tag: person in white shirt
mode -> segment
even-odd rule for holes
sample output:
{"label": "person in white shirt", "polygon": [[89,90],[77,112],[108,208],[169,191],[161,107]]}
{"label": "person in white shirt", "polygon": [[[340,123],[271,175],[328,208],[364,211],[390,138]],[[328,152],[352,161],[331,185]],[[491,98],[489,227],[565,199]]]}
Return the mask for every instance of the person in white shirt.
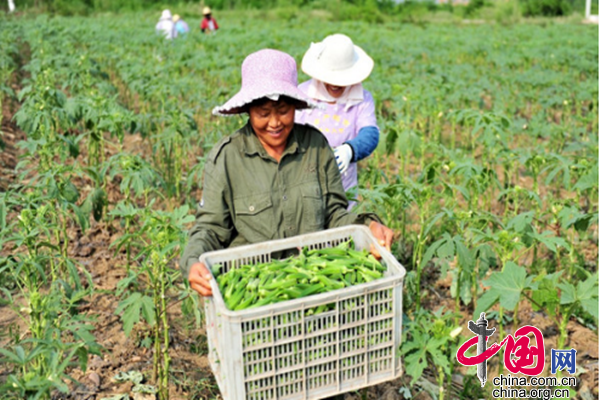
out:
{"label": "person in white shirt", "polygon": [[157,33],[163,35],[167,39],[171,39],[176,38],[177,34],[170,10],[166,9],[162,11],[162,14],[155,28]]}

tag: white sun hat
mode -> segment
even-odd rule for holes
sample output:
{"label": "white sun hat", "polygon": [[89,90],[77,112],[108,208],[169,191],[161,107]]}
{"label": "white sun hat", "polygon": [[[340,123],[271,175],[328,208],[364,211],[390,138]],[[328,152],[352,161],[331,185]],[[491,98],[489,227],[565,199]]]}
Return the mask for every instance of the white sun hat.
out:
{"label": "white sun hat", "polygon": [[169,9],[164,9],[166,10],[163,10],[161,15],[160,20],[170,20],[172,17],[171,13]]}
{"label": "white sun hat", "polygon": [[341,34],[334,34],[325,38],[322,42],[312,44],[305,54],[302,61],[301,68],[306,74],[315,79],[331,85],[340,86],[350,86],[361,82],[369,76],[373,68],[374,64],[373,60],[359,47],[353,44],[352,40],[348,36]]}

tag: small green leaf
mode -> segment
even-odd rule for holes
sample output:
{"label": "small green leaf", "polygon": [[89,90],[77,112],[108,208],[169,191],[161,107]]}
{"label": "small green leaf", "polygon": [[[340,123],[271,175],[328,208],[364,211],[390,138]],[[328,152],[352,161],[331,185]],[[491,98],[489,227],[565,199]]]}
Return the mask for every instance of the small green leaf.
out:
{"label": "small green leaf", "polygon": [[513,218],[508,222],[506,226],[507,230],[512,230],[516,232],[521,233],[525,232],[526,228],[530,226],[533,220],[534,212],[530,210],[530,212],[521,213]]}
{"label": "small green leaf", "polygon": [[489,290],[484,292],[482,296],[478,299],[477,303],[477,307],[474,312],[474,314],[478,319],[481,312],[488,312],[494,304],[498,301],[499,297],[499,293],[494,290]]}
{"label": "small green leaf", "polygon": [[74,203],[78,200],[79,196],[79,192],[77,188],[71,181],[66,181],[60,191],[61,196],[69,203]]}
{"label": "small green leaf", "polygon": [[108,204],[105,191],[101,188],[97,188],[92,195],[92,209],[93,215],[95,220],[99,222],[102,218],[104,207]]}
{"label": "small green leaf", "polygon": [[155,323],[154,312],[154,305],[152,299],[148,296],[143,295],[138,292],[134,292],[124,300],[120,302],[115,312],[117,314],[123,312],[121,319],[123,323],[123,328],[126,335],[128,336],[136,323],[140,321],[140,312],[148,324],[152,325]]}
{"label": "small green leaf", "polygon": [[517,265],[513,262],[508,261],[505,265],[503,271],[492,274],[485,284],[498,293],[501,306],[511,310],[513,310],[519,302],[522,291],[526,288],[526,281],[527,274],[525,268]]}
{"label": "small green leaf", "polygon": [[455,253],[455,248],[454,243],[448,234],[444,235],[443,243],[441,244],[437,250],[437,254],[440,258],[444,258],[446,259],[454,257]]}
{"label": "small green leaf", "polygon": [[590,189],[596,189],[597,191],[599,178],[598,165],[596,165],[596,168],[592,168],[589,173],[581,177],[575,185],[574,188],[575,189],[583,191]]}
{"label": "small green leaf", "polygon": [[576,288],[570,283],[565,281],[556,285],[561,290],[560,303],[561,305],[574,303],[577,299]]}

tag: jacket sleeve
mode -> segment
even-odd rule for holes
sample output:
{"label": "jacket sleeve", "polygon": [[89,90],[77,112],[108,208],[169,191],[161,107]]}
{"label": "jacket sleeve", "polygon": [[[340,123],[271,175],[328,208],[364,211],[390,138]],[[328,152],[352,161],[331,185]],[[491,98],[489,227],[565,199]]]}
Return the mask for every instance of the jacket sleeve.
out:
{"label": "jacket sleeve", "polygon": [[231,241],[234,231],[227,200],[227,194],[226,190],[227,184],[224,176],[216,171],[215,163],[209,162],[206,165],[202,200],[198,206],[196,217],[196,221],[189,233],[189,240],[180,261],[180,266],[185,279],[189,274],[189,270],[192,264],[198,262],[201,255],[206,252],[221,249],[227,247]]}
{"label": "jacket sleeve", "polygon": [[356,138],[353,139],[346,142],[348,144],[352,147],[353,155],[352,162],[357,162],[369,156],[376,148],[378,144],[379,140],[379,129],[375,126],[367,126],[360,129]]}
{"label": "jacket sleeve", "polygon": [[353,157],[352,162],[360,161],[370,155],[377,147],[379,140],[379,129],[377,124],[374,99],[369,91],[363,90],[364,100],[357,106],[358,110],[356,118],[356,128],[358,132],[356,137],[346,142],[352,147],[353,153]]}
{"label": "jacket sleeve", "polygon": [[343,187],[338,167],[332,150],[327,145],[322,149],[323,155],[322,159],[324,163],[323,168],[325,180],[325,205],[327,213],[326,222],[326,228],[331,228],[354,224],[361,224],[368,225],[373,221],[381,222],[380,218],[374,213],[366,213],[356,214],[347,210],[348,202]]}

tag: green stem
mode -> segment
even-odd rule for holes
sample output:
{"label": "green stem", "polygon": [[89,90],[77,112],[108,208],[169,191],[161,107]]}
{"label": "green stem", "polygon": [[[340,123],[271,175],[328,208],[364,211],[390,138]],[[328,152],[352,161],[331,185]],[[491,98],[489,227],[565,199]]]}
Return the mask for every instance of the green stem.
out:
{"label": "green stem", "polygon": [[166,290],[166,264],[161,270],[161,288],[160,292],[161,302],[161,308],[163,331],[163,346],[162,359],[163,363],[162,370],[162,379],[163,399],[168,399],[169,370],[170,368],[170,357],[168,352],[169,348],[169,325],[167,315]]}
{"label": "green stem", "polygon": [[437,381],[439,388],[439,400],[444,400],[444,396],[445,392],[444,385],[445,375],[442,367],[438,365],[437,369],[438,375]]}

